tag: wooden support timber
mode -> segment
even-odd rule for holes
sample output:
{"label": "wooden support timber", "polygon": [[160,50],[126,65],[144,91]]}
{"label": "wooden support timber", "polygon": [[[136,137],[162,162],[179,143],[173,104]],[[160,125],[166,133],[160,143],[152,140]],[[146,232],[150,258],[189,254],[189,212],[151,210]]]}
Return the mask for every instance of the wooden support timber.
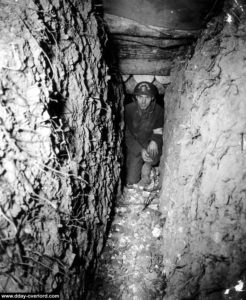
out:
{"label": "wooden support timber", "polygon": [[119,69],[121,73],[125,75],[129,74],[142,75],[152,75],[165,76],[169,75],[171,67],[172,67],[172,61],[170,60],[157,60],[137,59],[123,59],[119,61]]}
{"label": "wooden support timber", "polygon": [[175,39],[191,37],[196,37],[200,34],[200,30],[178,30],[166,28],[158,27],[150,25],[143,25],[135,21],[125,18],[110,14],[106,13],[105,12],[104,17],[105,23],[108,28],[108,31],[113,34],[121,34],[124,32],[125,35],[144,37],[168,38]]}

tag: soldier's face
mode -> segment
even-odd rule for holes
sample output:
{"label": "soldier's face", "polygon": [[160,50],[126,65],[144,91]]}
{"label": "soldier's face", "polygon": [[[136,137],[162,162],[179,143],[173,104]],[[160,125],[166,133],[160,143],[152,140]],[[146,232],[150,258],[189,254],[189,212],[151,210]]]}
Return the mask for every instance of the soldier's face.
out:
{"label": "soldier's face", "polygon": [[148,108],[153,98],[153,97],[145,95],[137,95],[136,97],[138,105],[140,108],[140,109],[144,110]]}

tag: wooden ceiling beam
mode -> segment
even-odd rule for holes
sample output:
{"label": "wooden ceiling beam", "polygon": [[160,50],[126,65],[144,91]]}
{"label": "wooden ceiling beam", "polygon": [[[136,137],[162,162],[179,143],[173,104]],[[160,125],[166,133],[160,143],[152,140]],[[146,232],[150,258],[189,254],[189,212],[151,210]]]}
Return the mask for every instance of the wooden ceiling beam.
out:
{"label": "wooden ceiling beam", "polygon": [[178,30],[167,28],[158,27],[149,25],[144,25],[132,20],[114,15],[105,13],[104,16],[105,24],[108,29],[109,33],[116,34],[120,34],[124,33],[125,35],[145,37],[168,38],[175,39],[191,37],[196,37],[200,34],[200,30]]}
{"label": "wooden ceiling beam", "polygon": [[189,45],[195,40],[192,38],[173,39],[167,38],[164,39],[162,38],[144,37],[130,36],[123,34],[124,35],[114,34],[109,36],[115,41],[118,43],[127,44],[127,43],[132,44],[147,46],[151,46],[165,49],[167,48],[171,48],[178,47],[186,45]]}
{"label": "wooden ceiling beam", "polygon": [[139,59],[123,59],[119,60],[119,69],[121,74],[124,75],[130,74],[135,75],[151,75],[166,76],[170,74],[170,69],[171,71],[172,64],[171,60],[159,60]]}
{"label": "wooden ceiling beam", "polygon": [[156,47],[141,45],[133,43],[121,43],[123,42],[118,43],[115,40],[115,48],[117,52],[117,57],[120,59],[128,59],[126,58],[132,59],[136,58],[149,59],[155,60],[162,59],[167,59],[172,60],[177,57],[184,57],[186,52],[187,52],[187,47],[183,46],[172,49],[168,49]]}

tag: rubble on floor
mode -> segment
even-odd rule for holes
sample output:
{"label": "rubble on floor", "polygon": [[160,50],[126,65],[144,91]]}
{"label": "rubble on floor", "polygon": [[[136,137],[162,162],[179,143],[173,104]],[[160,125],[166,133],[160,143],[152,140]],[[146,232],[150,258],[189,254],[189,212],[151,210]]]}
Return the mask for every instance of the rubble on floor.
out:
{"label": "rubble on floor", "polygon": [[122,196],[116,204],[115,215],[107,243],[100,261],[98,270],[93,289],[87,299],[94,299],[113,300],[117,299],[126,300],[132,299],[137,300],[141,300],[162,299],[165,286],[165,278],[163,274],[163,257],[160,252],[161,244],[163,243],[161,233],[165,220],[161,219],[158,207],[159,188],[152,180],[152,184],[146,189],[134,184],[132,188],[125,188]]}

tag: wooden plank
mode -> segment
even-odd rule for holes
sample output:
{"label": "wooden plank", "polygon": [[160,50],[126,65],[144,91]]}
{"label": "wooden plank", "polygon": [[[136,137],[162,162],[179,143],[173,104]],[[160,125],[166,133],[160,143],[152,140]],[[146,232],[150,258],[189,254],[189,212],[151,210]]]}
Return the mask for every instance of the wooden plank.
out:
{"label": "wooden plank", "polygon": [[159,27],[148,25],[144,25],[132,20],[114,15],[105,13],[104,16],[105,24],[108,28],[109,32],[115,34],[123,34],[133,36],[149,37],[166,38],[179,38],[196,37],[200,34],[200,30],[178,30]]}
{"label": "wooden plank", "polygon": [[182,38],[176,39],[166,38],[146,37],[132,36],[121,34],[123,35],[115,34],[111,34],[111,38],[118,43],[129,43],[139,45],[149,46],[156,47],[164,49],[169,48],[179,47],[181,46],[190,45],[193,41],[194,43],[194,38]]}
{"label": "wooden plank", "polygon": [[186,51],[187,51],[187,47],[184,46],[170,49],[167,48],[165,49],[157,47],[143,45],[135,43],[127,43],[129,42],[115,40],[114,43],[115,49],[117,53],[117,57],[119,57],[119,59],[125,59],[127,58],[132,59],[136,58],[149,59],[157,60],[158,59],[169,59],[173,60],[176,57],[185,55]]}
{"label": "wooden plank", "polygon": [[123,59],[119,61],[119,67],[120,73],[124,75],[128,74],[139,75],[151,75],[166,76],[170,74],[170,70],[172,66],[172,61],[170,60],[157,60],[137,59]]}

